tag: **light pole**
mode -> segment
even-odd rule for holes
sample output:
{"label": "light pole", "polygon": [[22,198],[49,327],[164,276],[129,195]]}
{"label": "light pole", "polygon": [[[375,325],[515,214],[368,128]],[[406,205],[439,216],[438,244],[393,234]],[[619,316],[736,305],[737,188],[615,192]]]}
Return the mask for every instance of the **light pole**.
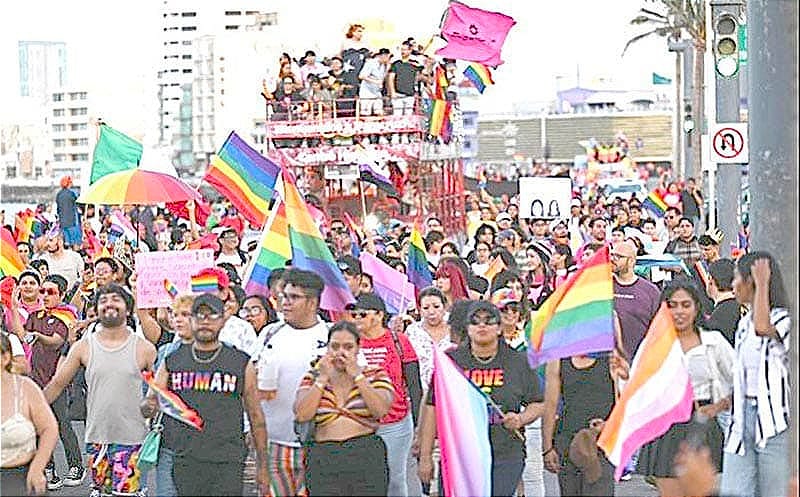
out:
{"label": "light pole", "polygon": [[694,132],[695,126],[692,109],[694,58],[694,47],[691,41],[683,39],[677,40],[670,38],[668,41],[668,47],[669,51],[678,53],[682,58],[682,77],[683,81],[682,102],[675,102],[676,108],[683,108],[683,115],[682,124],[679,117],[677,118],[676,127],[679,126],[682,131],[681,137],[682,149],[682,157],[678,169],[678,175],[685,180],[687,165],[693,164],[693,150],[691,144],[691,133]]}

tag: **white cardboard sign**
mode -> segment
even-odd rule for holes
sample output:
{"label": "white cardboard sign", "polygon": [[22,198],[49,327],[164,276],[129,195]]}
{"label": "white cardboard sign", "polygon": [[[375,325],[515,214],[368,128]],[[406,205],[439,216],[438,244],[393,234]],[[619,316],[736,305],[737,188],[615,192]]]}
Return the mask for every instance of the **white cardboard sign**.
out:
{"label": "white cardboard sign", "polygon": [[550,220],[558,218],[565,218],[569,216],[572,197],[572,183],[570,177],[520,177],[519,182],[519,218],[542,218]]}

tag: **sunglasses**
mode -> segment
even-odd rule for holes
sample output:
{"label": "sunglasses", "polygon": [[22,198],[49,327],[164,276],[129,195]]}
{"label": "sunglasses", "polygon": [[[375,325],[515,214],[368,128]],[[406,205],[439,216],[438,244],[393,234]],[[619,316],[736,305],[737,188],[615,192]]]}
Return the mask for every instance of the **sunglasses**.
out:
{"label": "sunglasses", "polygon": [[470,325],[474,325],[477,326],[482,324],[489,325],[498,325],[501,321],[495,316],[489,316],[482,318],[476,315],[471,317],[469,321]]}
{"label": "sunglasses", "polygon": [[352,311],[351,310],[350,315],[353,319],[362,319],[371,314],[371,311]]}
{"label": "sunglasses", "polygon": [[45,295],[51,296],[55,296],[59,295],[59,291],[57,289],[51,288],[40,288],[39,291],[40,294]]}

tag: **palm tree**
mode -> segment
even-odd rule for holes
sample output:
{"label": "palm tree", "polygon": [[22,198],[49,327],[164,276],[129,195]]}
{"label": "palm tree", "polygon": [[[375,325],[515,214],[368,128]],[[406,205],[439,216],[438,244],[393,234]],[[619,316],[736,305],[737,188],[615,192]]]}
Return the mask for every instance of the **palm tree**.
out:
{"label": "palm tree", "polygon": [[[669,37],[676,41],[680,41],[685,33],[694,46],[694,52],[692,110],[696,129],[690,134],[691,146],[694,151],[692,163],[686,170],[688,176],[699,178],[701,173],[701,138],[704,119],[704,57],[706,46],[706,15],[705,0],[643,0],[648,4],[654,4],[652,8],[641,8],[639,15],[629,22],[633,25],[646,25],[652,29],[635,36],[628,41],[623,50],[623,55],[631,45],[642,39],[652,36]],[[676,52],[676,88],[680,88],[680,55]],[[679,137],[681,123],[677,122]],[[680,106],[680,102],[676,99],[675,106]]]}

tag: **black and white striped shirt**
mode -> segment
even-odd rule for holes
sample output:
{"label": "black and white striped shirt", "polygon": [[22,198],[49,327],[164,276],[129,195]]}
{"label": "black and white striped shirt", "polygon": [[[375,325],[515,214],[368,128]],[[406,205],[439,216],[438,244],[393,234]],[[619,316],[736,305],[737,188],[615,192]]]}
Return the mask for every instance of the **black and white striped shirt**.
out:
{"label": "black and white striped shirt", "polygon": [[747,342],[756,343],[759,349],[760,361],[758,371],[758,393],[756,398],[758,413],[755,431],[755,443],[757,447],[764,448],[768,440],[786,430],[789,426],[790,409],[789,354],[791,320],[788,310],[784,308],[776,308],[770,310],[770,321],[777,331],[778,338],[756,336],[752,310],[740,319],[735,339],[736,363],[734,369],[732,416],[732,422],[729,428],[725,452],[745,455],[743,436],[744,428],[744,413],[746,398],[746,386],[745,369],[742,362],[743,349]]}

